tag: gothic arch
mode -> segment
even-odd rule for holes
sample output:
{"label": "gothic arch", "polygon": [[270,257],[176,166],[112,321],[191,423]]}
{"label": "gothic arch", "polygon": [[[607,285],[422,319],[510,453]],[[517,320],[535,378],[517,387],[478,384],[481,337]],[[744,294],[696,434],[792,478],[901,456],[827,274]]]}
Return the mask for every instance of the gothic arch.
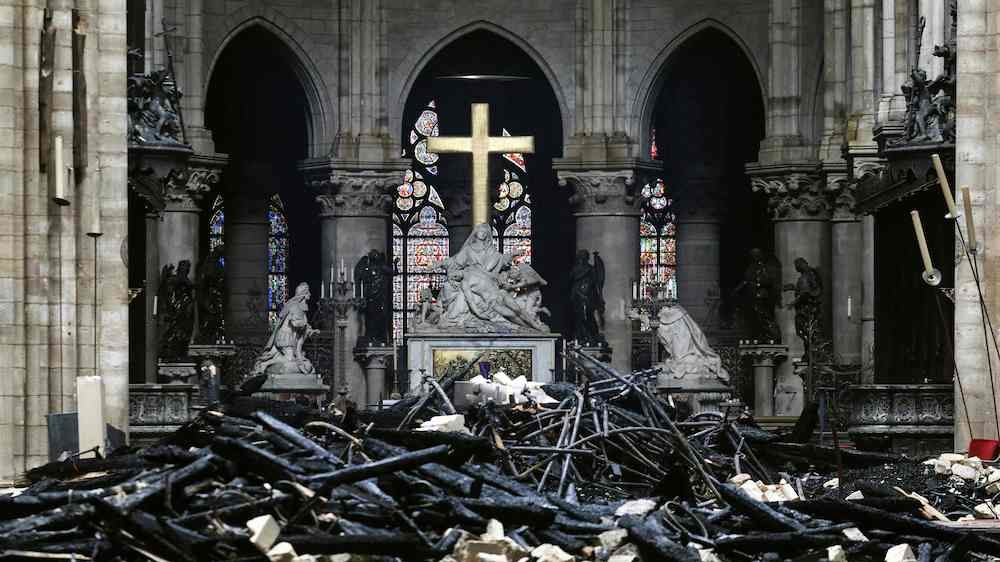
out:
{"label": "gothic arch", "polygon": [[288,63],[298,78],[307,97],[309,109],[308,130],[308,156],[313,157],[322,157],[328,154],[332,145],[332,138],[329,132],[338,130],[327,94],[329,91],[322,76],[308,54],[322,52],[301,28],[290,19],[260,0],[253,0],[244,7],[227,17],[225,27],[229,30],[214,49],[204,86],[203,99],[207,98],[216,64],[230,42],[242,32],[255,26],[266,30],[288,48]]}
{"label": "gothic arch", "polygon": [[[639,151],[638,156],[644,159],[649,156],[642,147],[650,147],[650,125],[666,74],[667,63],[672,55],[690,39],[703,32],[711,29],[723,33],[742,51],[754,72],[760,91],[761,99],[764,104],[764,115],[768,116],[767,107],[768,99],[764,77],[757,59],[740,35],[727,25],[712,18],[707,18],[692,25],[674,37],[660,52],[647,69],[637,89],[636,98],[633,102],[633,116],[631,120],[630,137],[639,141],[636,145]],[[770,130],[769,126],[765,123],[765,130]]]}
{"label": "gothic arch", "polygon": [[[416,61],[410,65],[411,70],[401,88],[397,100],[390,110],[390,131],[401,131],[402,114],[415,82],[428,63],[444,48],[461,37],[475,31],[482,30],[488,31],[513,43],[533,60],[546,78],[559,106],[561,120],[563,125],[563,143],[565,143],[568,132],[573,130],[572,123],[572,115],[569,111],[561,85],[551,67],[538,51],[533,48],[526,40],[503,27],[488,21],[480,20],[458,28],[440,38]],[[412,60],[411,56],[406,60]]]}

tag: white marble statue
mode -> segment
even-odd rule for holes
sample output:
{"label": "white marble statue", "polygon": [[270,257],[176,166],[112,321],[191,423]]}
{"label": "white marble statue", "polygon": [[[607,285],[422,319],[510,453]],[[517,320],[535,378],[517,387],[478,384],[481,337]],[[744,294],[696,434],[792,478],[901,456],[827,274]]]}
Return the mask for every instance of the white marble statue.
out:
{"label": "white marble statue", "polygon": [[303,347],[305,339],[317,332],[308,323],[308,301],[311,295],[307,283],[300,283],[296,289],[295,295],[286,302],[279,315],[278,321],[273,330],[262,353],[258,358],[253,369],[253,374],[315,374],[313,364],[304,356]]}
{"label": "white marble statue", "polygon": [[717,411],[719,402],[725,398],[717,390],[729,386],[729,375],[723,367],[720,356],[710,347],[704,334],[696,322],[683,307],[676,303],[667,305],[660,309],[657,318],[657,337],[669,356],[660,366],[663,370],[658,381],[659,386],[669,388],[678,393],[677,398],[685,398],[690,407],[690,413],[695,414],[707,411]]}
{"label": "white marble statue", "polygon": [[729,377],[722,365],[720,356],[710,347],[704,334],[698,325],[686,310],[680,304],[669,304],[660,309],[658,315],[657,335],[660,342],[670,356],[664,363],[674,378],[682,378],[693,375],[698,376],[711,375],[728,384]]}
{"label": "white marble statue", "polygon": [[527,264],[516,266],[512,263],[513,256],[499,252],[494,246],[491,226],[481,223],[474,227],[469,237],[456,254],[442,261],[439,265],[446,273],[446,281],[435,298],[425,294],[415,327],[416,332],[458,332],[491,333],[550,332],[540,318],[540,314],[549,312],[541,304],[540,287],[547,283]]}

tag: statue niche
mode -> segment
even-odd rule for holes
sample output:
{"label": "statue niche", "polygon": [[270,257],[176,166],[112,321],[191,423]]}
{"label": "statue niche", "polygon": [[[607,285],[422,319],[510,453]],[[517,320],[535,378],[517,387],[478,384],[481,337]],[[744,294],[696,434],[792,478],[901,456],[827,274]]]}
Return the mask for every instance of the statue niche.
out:
{"label": "statue niche", "polygon": [[191,337],[194,327],[195,304],[194,299],[194,285],[189,277],[191,264],[189,260],[181,260],[175,268],[172,264],[165,265],[161,271],[160,284],[157,295],[157,307],[159,343],[159,359],[163,362],[177,362],[186,358]]}
{"label": "statue niche", "polygon": [[300,283],[297,287],[294,295],[284,304],[277,321],[263,351],[254,365],[252,374],[315,374],[314,365],[304,356],[303,347],[306,339],[317,332],[308,324],[308,301],[311,296],[307,283]]}
{"label": "statue niche", "polygon": [[500,253],[494,246],[491,227],[486,224],[477,224],[458,253],[442,261],[439,266],[447,275],[436,299],[431,291],[424,291],[420,308],[414,327],[416,332],[433,333],[463,332],[474,333],[549,333],[549,328],[540,320],[540,315],[549,311],[541,305],[541,287],[547,284],[530,265],[513,266],[513,255]]}
{"label": "statue niche", "polygon": [[384,252],[373,249],[356,264],[354,271],[355,282],[358,287],[361,304],[360,311],[364,318],[364,334],[358,337],[357,347],[387,344],[389,329],[390,292],[392,276],[398,273],[394,265],[390,265]]}
{"label": "statue niche", "polygon": [[602,295],[605,278],[605,269],[603,261],[597,251],[593,253],[593,266],[590,262],[590,253],[586,250],[579,250],[571,273],[570,302],[573,314],[572,337],[584,345],[606,345],[606,341],[601,331],[604,325],[605,302]]}

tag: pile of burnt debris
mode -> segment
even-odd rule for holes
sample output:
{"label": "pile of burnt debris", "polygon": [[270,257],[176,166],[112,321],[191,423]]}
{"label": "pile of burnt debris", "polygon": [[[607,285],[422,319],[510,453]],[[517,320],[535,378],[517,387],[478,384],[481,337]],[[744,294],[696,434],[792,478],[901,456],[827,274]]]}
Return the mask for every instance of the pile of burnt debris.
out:
{"label": "pile of burnt debris", "polygon": [[559,384],[525,390],[522,399],[476,402],[458,414],[453,402],[455,383],[468,376],[458,367],[439,381],[428,381],[428,391],[380,412],[316,411],[241,394],[213,407],[157,445],[100,458],[73,458],[32,469],[0,497],[0,559],[200,561],[204,560],[339,561],[445,560],[450,562],[681,561],[817,560],[960,561],[1000,557],[1000,540],[983,531],[996,516],[992,499],[1000,493],[1000,473],[977,459],[950,454],[926,461],[808,444],[815,416],[812,408],[786,435],[764,430],[744,415],[708,415],[677,422],[671,404],[648,390],[651,371],[623,375],[583,355],[572,354],[587,381],[579,386]]}

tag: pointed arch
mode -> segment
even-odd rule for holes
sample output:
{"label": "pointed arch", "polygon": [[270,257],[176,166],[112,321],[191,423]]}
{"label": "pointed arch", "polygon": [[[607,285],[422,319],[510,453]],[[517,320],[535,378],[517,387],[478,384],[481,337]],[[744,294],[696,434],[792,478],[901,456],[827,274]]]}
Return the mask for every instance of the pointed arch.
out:
{"label": "pointed arch", "polygon": [[307,144],[309,157],[323,157],[330,152],[332,141],[329,131],[337,131],[337,126],[328,96],[329,91],[321,73],[308,54],[322,52],[302,29],[291,20],[273,8],[258,0],[254,0],[227,18],[228,32],[214,49],[204,85],[203,99],[207,99],[217,63],[231,42],[244,31],[256,27],[266,31],[287,47],[287,52],[282,54],[293,71],[306,95],[309,112],[307,123]]}
{"label": "pointed arch", "polygon": [[[656,105],[667,74],[668,62],[674,53],[692,38],[707,30],[715,30],[725,35],[742,51],[754,73],[764,107],[764,116],[768,115],[767,107],[768,99],[765,80],[759,62],[747,44],[737,32],[722,22],[712,18],[707,18],[697,22],[675,36],[660,52],[647,69],[636,91],[636,97],[633,103],[633,114],[629,131],[630,137],[637,140],[638,158],[646,159],[648,155],[644,147],[649,147],[652,141],[650,124],[652,123]],[[765,123],[765,130],[770,130],[769,126]]]}
{"label": "pointed arch", "polygon": [[440,38],[415,61],[416,51],[401,64],[411,69],[401,88],[396,102],[390,109],[390,131],[401,131],[403,114],[406,103],[418,78],[429,63],[446,47],[458,39],[473,32],[483,30],[494,34],[512,43],[533,60],[545,77],[556,99],[559,109],[562,124],[563,144],[566,143],[568,132],[573,130],[573,116],[568,107],[563,89],[555,73],[544,57],[523,38],[507,29],[489,21],[480,20],[457,28]]}

